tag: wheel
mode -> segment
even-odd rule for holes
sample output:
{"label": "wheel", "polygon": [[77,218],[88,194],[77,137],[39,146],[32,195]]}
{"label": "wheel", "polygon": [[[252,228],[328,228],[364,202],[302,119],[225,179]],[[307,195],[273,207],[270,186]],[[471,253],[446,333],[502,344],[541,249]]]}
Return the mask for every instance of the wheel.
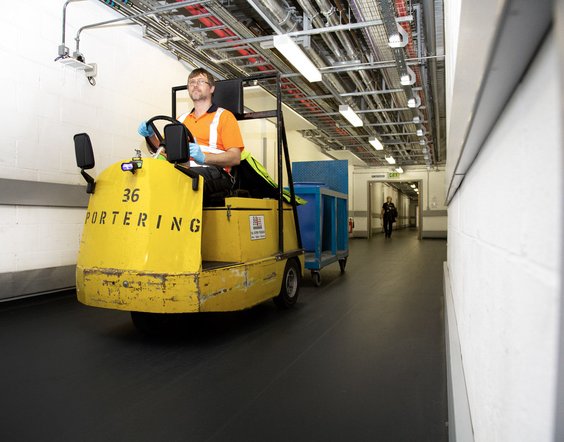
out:
{"label": "wheel", "polygon": [[140,312],[132,311],[131,314],[132,321],[137,330],[144,334],[149,335],[161,334],[170,329],[174,322],[176,315],[170,314]]}
{"label": "wheel", "polygon": [[292,307],[297,303],[300,281],[300,268],[298,262],[293,259],[287,261],[285,268],[280,293],[273,300],[276,305],[280,308],[287,309]]}
{"label": "wheel", "polygon": [[[163,137],[158,129],[154,123],[156,121],[162,120],[167,121],[173,123],[178,123],[180,122],[171,117],[163,115],[159,115],[154,117],[153,117],[146,122],[147,126],[152,127],[159,142],[159,143],[163,143]],[[147,145],[147,147],[150,153],[151,154],[155,154],[159,147],[154,145],[149,137],[145,138]],[[188,130],[189,141],[194,142],[193,136]]]}
{"label": "wheel", "polygon": [[319,271],[314,271],[312,270],[311,274],[314,285],[317,287],[321,286],[321,276]]}
{"label": "wheel", "polygon": [[341,273],[344,273],[345,271],[346,264],[347,262],[347,258],[345,257],[346,258],[339,259],[339,264]]}

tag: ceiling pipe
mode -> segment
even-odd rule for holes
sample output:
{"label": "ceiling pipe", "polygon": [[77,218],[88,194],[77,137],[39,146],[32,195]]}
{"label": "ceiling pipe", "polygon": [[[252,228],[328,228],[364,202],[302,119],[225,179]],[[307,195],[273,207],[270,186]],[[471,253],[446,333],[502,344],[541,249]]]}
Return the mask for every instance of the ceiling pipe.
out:
{"label": "ceiling pipe", "polygon": [[[261,14],[260,14],[273,29],[279,35],[284,33],[284,28],[280,25],[283,23],[287,27],[291,29],[295,29],[297,25],[296,18],[294,17],[277,2],[270,0],[246,0],[254,9],[262,9]],[[314,52],[304,47],[305,52],[315,61],[317,66],[321,65],[324,66],[325,62]],[[315,107],[318,110],[323,111],[322,107],[319,104],[307,99],[308,95],[304,95],[303,100],[305,105],[309,108]],[[324,79],[326,82],[330,82],[337,91],[342,87],[335,78],[326,76]],[[265,12],[271,13],[272,18],[271,20]],[[333,97],[337,99],[338,95],[333,92]]]}
{"label": "ceiling pipe", "polygon": [[[182,1],[177,4],[161,6],[149,11],[142,12],[128,16],[123,17],[115,19],[108,20],[83,26],[78,30],[75,38],[76,44],[76,53],[80,53],[79,48],[80,39],[80,35],[84,30],[89,29],[95,28],[124,21],[137,19],[145,17],[149,15],[159,14],[165,12],[172,10],[184,5],[194,4],[197,0],[190,0],[186,1]],[[211,0],[200,0],[201,4]]]}
{"label": "ceiling pipe", "polygon": [[[374,19],[374,14],[380,13],[380,9],[375,7],[374,2],[367,0],[350,0],[351,8],[358,20]],[[387,10],[385,6],[381,8],[382,13],[381,17],[386,27],[396,31],[398,24],[391,3],[387,3]],[[397,66],[407,66],[406,60],[402,50],[393,50],[387,47],[388,43],[387,39],[381,42],[388,48],[388,52],[392,54]],[[367,30],[367,41],[371,46],[370,48],[374,54],[382,54],[376,43],[377,39],[381,39],[381,35],[376,33],[371,30]],[[383,70],[382,75],[388,85],[387,90],[395,87],[399,82],[399,74],[393,79],[389,70]],[[394,96],[390,96],[389,107],[398,107],[399,103]],[[408,97],[412,92],[411,86],[402,88]],[[389,116],[386,115],[386,120],[391,121]],[[384,0],[384,2],[388,2],[392,0]],[[388,60],[391,57],[383,57]]]}
{"label": "ceiling pipe", "polygon": [[[312,21],[316,27],[321,28],[331,25],[338,25],[339,23],[335,21],[334,9],[330,4],[323,0],[316,0],[323,16],[327,17],[327,23],[324,23],[319,14],[312,5],[305,0],[297,0],[300,5],[307,15],[312,16]],[[358,70],[352,68],[347,72],[357,90],[365,90],[373,87],[373,81],[363,72],[364,75],[358,76]],[[338,33],[340,42],[344,45],[345,49],[350,52],[353,56],[358,52],[354,47],[347,34],[342,33]],[[364,106],[378,108],[386,107],[378,96],[368,96]],[[338,43],[333,35],[323,34],[321,36],[328,46],[333,48],[338,47]],[[345,100],[345,104],[354,105],[355,109],[359,106],[351,99]],[[346,93],[346,88],[342,85],[338,90],[341,97]],[[368,131],[368,135],[377,135],[376,133]],[[382,121],[382,116],[377,120]],[[385,115],[383,118],[389,118]]]}
{"label": "ceiling pipe", "polygon": [[[423,8],[423,12],[425,19],[425,39],[427,43],[427,48],[430,54],[435,55],[441,55],[445,51],[441,46],[439,52],[436,44],[437,34],[443,35],[442,30],[436,27],[436,22],[442,24],[442,8],[435,8],[435,0],[423,0],[422,4]],[[434,121],[435,125],[435,131],[437,162],[441,161],[442,156],[441,154],[444,148],[443,142],[443,138],[438,100],[434,101],[434,109],[435,117]],[[437,59],[431,59],[429,62],[431,77],[432,97],[438,97],[441,93],[438,85],[437,64]],[[437,17],[439,20],[435,20]]]}
{"label": "ceiling pipe", "polygon": [[[353,71],[353,73],[349,76],[354,80],[358,90],[363,90],[373,88],[376,82],[376,81],[369,73],[364,70],[359,70],[358,73]],[[315,0],[321,12],[327,19],[327,23],[334,25],[339,24],[335,13],[335,9],[328,0]],[[358,56],[360,59],[359,51],[347,33],[338,32],[339,40],[344,46],[347,51],[354,57]],[[376,106],[383,106],[383,104],[379,97],[371,95],[369,96]],[[361,83],[360,85],[357,79],[358,74],[361,78]],[[389,116],[384,116],[385,120]]]}
{"label": "ceiling pipe", "polygon": [[[345,100],[339,94],[347,92],[339,78],[332,74],[324,74],[324,83],[331,93],[335,101],[340,104],[345,104]],[[288,15],[278,3],[270,0],[256,0],[272,15],[275,21],[280,22],[284,20],[290,24],[291,20],[286,19]],[[318,14],[311,5],[303,1],[298,0],[298,2],[307,15],[314,18],[314,22],[318,28],[320,23],[317,22]],[[320,51],[314,51],[309,48],[304,48],[304,50],[317,66],[326,66],[326,63],[319,54]],[[335,41],[332,35],[326,33],[321,35],[324,42],[334,51],[340,51],[339,47]],[[335,126],[336,133],[343,134],[344,131]],[[303,96],[304,102],[308,101],[308,96]],[[324,115],[329,115],[325,110]],[[275,31],[280,31],[280,29],[275,29]]]}

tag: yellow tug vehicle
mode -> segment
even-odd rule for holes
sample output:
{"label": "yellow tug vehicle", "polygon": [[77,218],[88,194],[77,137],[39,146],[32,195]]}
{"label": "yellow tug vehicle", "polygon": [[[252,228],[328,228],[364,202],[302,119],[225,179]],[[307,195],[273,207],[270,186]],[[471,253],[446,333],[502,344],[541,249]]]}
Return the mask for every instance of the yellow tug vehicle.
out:
{"label": "yellow tug vehicle", "polygon": [[[221,312],[243,310],[273,298],[278,307],[288,308],[296,304],[304,263],[291,172],[279,93],[276,110],[257,113],[234,112],[238,119],[276,118],[278,126],[278,178],[281,183],[282,157],[286,160],[289,190],[285,191],[257,174],[249,155],[232,171],[237,179],[235,196],[228,196],[209,206],[204,206],[204,178],[182,165],[188,161],[188,142],[192,138],[186,127],[176,121],[165,126],[163,139],[153,123],[157,117],[150,120],[167,152],[167,161],[155,158],[141,158],[139,154],[129,161],[119,162],[107,168],[95,180],[84,171],[94,167],[93,149],[87,133],[74,136],[77,164],[88,183],[87,192],[91,194],[86,214],[77,263],[76,282],[78,301],[89,306],[130,311],[135,325],[145,331],[153,324],[163,322],[170,313]],[[242,100],[242,89],[245,83],[274,79],[279,92],[279,76],[258,76],[228,81],[225,88],[237,90],[235,96]],[[222,82],[217,82],[216,89],[228,96],[234,95],[222,89]],[[245,190],[245,180],[249,181],[251,189]],[[236,110],[242,110],[240,102],[233,106]]]}

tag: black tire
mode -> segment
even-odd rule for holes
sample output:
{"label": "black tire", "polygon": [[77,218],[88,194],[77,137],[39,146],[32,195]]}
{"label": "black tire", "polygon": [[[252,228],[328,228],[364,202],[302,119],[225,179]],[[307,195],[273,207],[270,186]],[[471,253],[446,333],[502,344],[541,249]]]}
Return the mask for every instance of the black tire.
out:
{"label": "black tire", "polygon": [[137,330],[146,335],[157,335],[165,333],[170,330],[175,323],[176,315],[170,314],[153,313],[132,311],[131,314],[132,321]]}
{"label": "black tire", "polygon": [[274,302],[279,308],[286,309],[293,307],[297,303],[301,276],[299,263],[293,259],[287,261],[285,268],[280,293],[273,300]]}
{"label": "black tire", "polygon": [[347,260],[346,256],[345,258],[339,259],[339,264],[341,273],[345,273],[345,269],[347,261]]}
{"label": "black tire", "polygon": [[320,287],[321,285],[321,276],[319,271],[314,271],[312,270],[311,274],[313,283],[316,287]]}

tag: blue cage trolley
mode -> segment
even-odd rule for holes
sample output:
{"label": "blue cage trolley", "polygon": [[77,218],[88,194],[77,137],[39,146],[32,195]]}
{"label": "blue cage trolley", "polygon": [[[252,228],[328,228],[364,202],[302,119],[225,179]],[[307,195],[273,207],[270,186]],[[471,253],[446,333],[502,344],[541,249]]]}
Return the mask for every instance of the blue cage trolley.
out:
{"label": "blue cage trolley", "polygon": [[321,161],[293,162],[292,167],[294,179],[295,194],[309,202],[298,207],[298,217],[303,246],[305,250],[305,268],[310,270],[314,284],[319,287],[321,283],[320,270],[331,263],[338,262],[342,273],[344,273],[349,253],[348,246],[348,160],[337,160],[333,161]]}

